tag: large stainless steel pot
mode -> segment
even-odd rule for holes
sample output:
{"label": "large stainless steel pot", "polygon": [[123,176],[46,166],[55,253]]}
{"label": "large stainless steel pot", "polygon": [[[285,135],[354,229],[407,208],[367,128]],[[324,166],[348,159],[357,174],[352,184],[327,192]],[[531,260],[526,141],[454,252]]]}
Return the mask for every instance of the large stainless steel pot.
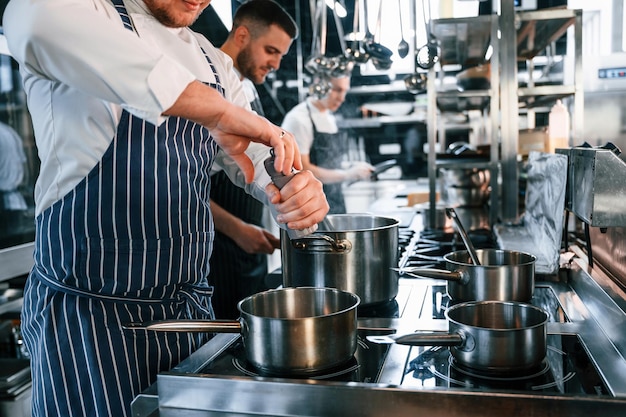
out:
{"label": "large stainless steel pot", "polygon": [[451,206],[460,207],[479,207],[485,204],[490,195],[490,189],[489,185],[490,177],[490,172],[488,169],[468,168],[442,168],[440,171],[440,184],[442,200]]}
{"label": "large stainless steel pot", "polygon": [[240,301],[237,306],[241,314],[239,320],[165,320],[141,323],[131,323],[124,327],[128,329],[142,329],[158,331],[234,333],[241,332],[247,361],[260,372],[267,375],[302,376],[319,373],[347,362],[353,357],[357,347],[357,317],[356,310],[359,303],[359,297],[351,293],[330,288],[315,288],[303,287],[271,290],[255,294]]}
{"label": "large stainless steel pot", "polygon": [[[434,229],[446,231],[454,231],[454,224],[452,220],[446,216],[445,210],[451,206],[441,202],[437,203],[435,207],[435,223],[431,225],[430,206],[429,202],[417,204],[413,206],[417,213],[421,214],[422,218],[422,224],[424,229]],[[483,229],[488,229],[490,228],[485,210],[481,207],[457,207],[455,209],[458,215],[468,232]]]}
{"label": "large stainless steel pot", "polygon": [[548,314],[542,309],[529,304],[516,302],[483,301],[462,303],[450,307],[445,313],[449,323],[449,332],[421,332],[397,336],[367,336],[368,340],[380,343],[394,343],[417,346],[451,346],[451,354],[460,365],[487,372],[512,372],[528,370],[540,365],[547,353],[547,330]]}
{"label": "large stainless steel pot", "polygon": [[490,176],[490,172],[488,169],[468,168],[440,168],[439,174],[443,184],[446,187],[463,187],[482,188],[486,188],[489,186]]}
{"label": "large stainless steel pot", "polygon": [[294,287],[307,286],[336,288],[356,294],[360,297],[362,305],[369,305],[388,301],[396,297],[398,290],[398,275],[390,269],[398,264],[398,219],[364,214],[341,214],[326,216],[332,230],[327,230],[322,224],[317,232],[298,240],[290,240],[284,231],[281,231],[281,248],[283,283],[285,287]]}
{"label": "large stainless steel pot", "polygon": [[535,278],[535,265],[536,257],[531,254],[511,250],[481,249],[475,251],[481,265],[473,264],[467,251],[457,251],[446,254],[444,258],[447,270],[428,268],[406,268],[401,270],[402,272],[419,278],[442,279],[447,280],[447,294],[455,301],[482,301],[486,300],[527,302],[533,297]]}

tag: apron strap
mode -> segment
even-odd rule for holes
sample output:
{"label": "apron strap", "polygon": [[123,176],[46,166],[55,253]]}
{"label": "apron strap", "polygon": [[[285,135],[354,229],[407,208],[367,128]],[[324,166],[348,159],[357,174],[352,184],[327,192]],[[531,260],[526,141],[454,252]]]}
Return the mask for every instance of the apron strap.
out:
{"label": "apron strap", "polygon": [[115,303],[136,304],[148,305],[153,304],[167,304],[171,303],[180,305],[184,304],[189,317],[194,317],[194,311],[210,317],[214,317],[214,313],[210,301],[214,291],[213,287],[203,285],[187,284],[181,284],[175,292],[175,298],[164,299],[162,298],[142,298],[126,296],[119,296],[108,294],[104,294],[78,288],[64,283],[42,272],[40,268],[35,268],[30,277],[39,279],[43,284],[52,289],[66,294],[81,297],[93,298]]}

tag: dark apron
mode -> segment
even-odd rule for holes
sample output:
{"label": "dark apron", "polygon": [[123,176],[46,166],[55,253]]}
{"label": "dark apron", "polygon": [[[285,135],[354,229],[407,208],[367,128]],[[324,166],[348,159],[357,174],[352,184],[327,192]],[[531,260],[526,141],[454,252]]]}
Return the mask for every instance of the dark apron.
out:
{"label": "dark apron", "polygon": [[[216,230],[210,262],[211,270],[209,277],[209,283],[215,289],[212,304],[216,317],[223,319],[235,319],[240,316],[237,306],[238,302],[250,295],[269,289],[265,283],[268,262],[266,254],[249,254],[242,250],[231,238]],[[247,223],[262,227],[263,221],[264,205],[246,192],[240,187],[233,184],[223,170],[211,176],[212,187],[210,193],[210,198],[227,211]],[[264,114],[260,99],[254,86],[250,86],[254,89],[254,100],[250,103],[252,109],[260,115]]]}
{"label": "dark apron", "polygon": [[[156,380],[156,373],[170,369],[206,342],[206,336],[199,334],[177,334],[122,330],[123,323],[148,320],[190,318],[211,318],[210,296],[213,290],[207,285],[213,230],[209,199],[209,170],[218,147],[206,128],[184,119],[172,117],[158,127],[123,111],[115,136],[99,164],[69,193],[36,217],[35,265],[26,284],[22,320],[24,339],[31,356],[33,416],[53,415],[130,416],[130,402]],[[120,0],[113,0],[127,29],[134,29]],[[218,75],[205,54],[218,82],[213,86],[223,94]]]}
{"label": "dark apron", "polygon": [[[346,147],[347,141],[344,133],[338,133],[334,134],[319,132],[316,128],[311,115],[311,111],[307,102],[307,107],[313,130],[313,141],[309,153],[311,163],[320,167],[330,169],[341,169],[341,164],[346,151]],[[342,187],[342,183],[323,184],[323,189],[330,207],[329,214],[342,214],[346,212],[345,202]]]}

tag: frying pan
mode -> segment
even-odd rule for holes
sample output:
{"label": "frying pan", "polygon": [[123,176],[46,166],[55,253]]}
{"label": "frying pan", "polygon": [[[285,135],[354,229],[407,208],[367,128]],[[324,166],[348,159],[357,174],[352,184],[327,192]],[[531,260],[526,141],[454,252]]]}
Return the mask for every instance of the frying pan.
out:
{"label": "frying pan", "polygon": [[449,332],[419,332],[402,335],[367,336],[367,340],[378,343],[394,343],[415,346],[450,346],[451,355],[461,365],[484,372],[498,373],[505,372],[517,372],[532,369],[540,365],[546,356],[547,348],[547,330],[548,314],[542,309],[527,303],[494,301],[457,303],[446,311],[446,317],[449,322]]}
{"label": "frying pan", "polygon": [[475,265],[471,260],[467,250],[451,252],[445,255],[446,270],[430,268],[407,268],[395,269],[402,273],[419,278],[442,279],[447,281],[447,294],[455,301],[483,301],[487,300],[528,302],[532,298],[534,290],[536,257],[528,253],[510,250],[489,249],[475,250],[481,265]]}
{"label": "frying pan", "polygon": [[357,310],[360,300],[356,294],[331,288],[298,287],[270,290],[252,295],[240,301],[238,305],[241,317],[237,320],[166,320],[126,324],[125,329],[161,331],[234,333],[241,332],[247,361],[262,374],[288,376],[303,376],[320,373],[348,362],[353,356],[357,347]]}

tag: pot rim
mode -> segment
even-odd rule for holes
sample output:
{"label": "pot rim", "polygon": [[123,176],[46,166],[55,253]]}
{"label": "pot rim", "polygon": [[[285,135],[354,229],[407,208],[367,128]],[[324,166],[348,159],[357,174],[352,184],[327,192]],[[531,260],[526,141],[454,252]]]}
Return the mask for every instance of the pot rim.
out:
{"label": "pot rim", "polygon": [[[335,214],[327,215],[326,217],[331,224],[333,229],[329,231],[320,229],[315,233],[322,234],[343,233],[350,232],[378,231],[396,228],[400,225],[400,220],[394,217],[372,215],[365,213],[349,213],[347,214]],[[379,219],[385,222],[385,224],[370,227],[360,228],[339,228],[333,224],[333,219],[342,219],[340,218],[359,219],[357,218]]]}
{"label": "pot rim", "polygon": [[[541,327],[545,327],[549,321],[549,314],[543,309],[526,302],[510,301],[484,300],[486,301],[470,301],[460,303],[448,308],[445,313],[446,319],[450,322],[460,326],[469,327],[473,329],[487,330],[491,332],[506,332],[525,331],[535,329]],[[450,315],[456,311],[462,309],[466,309],[478,307],[487,305],[512,306],[516,309],[522,309],[533,310],[543,318],[538,322],[529,324],[519,328],[498,328],[482,326],[462,322],[451,318]]]}
{"label": "pot rim", "polygon": [[501,249],[478,249],[474,252],[480,257],[480,253],[497,252],[515,254],[527,259],[519,263],[507,265],[492,265],[486,264],[476,265],[470,262],[462,262],[451,258],[455,256],[460,257],[467,257],[469,260],[469,254],[467,250],[461,250],[447,253],[443,258],[447,262],[456,266],[471,267],[492,269],[504,267],[517,267],[530,266],[534,265],[537,259],[535,255],[525,252],[513,250]]}
{"label": "pot rim", "polygon": [[[329,287],[287,287],[268,290],[251,295],[239,301],[237,307],[240,312],[241,316],[247,315],[253,317],[271,320],[288,321],[301,321],[307,319],[329,318],[344,314],[356,309],[361,302],[360,298],[358,295],[351,292]],[[289,292],[308,293],[332,293],[339,294],[352,300],[352,305],[346,307],[332,312],[315,315],[300,317],[276,317],[264,315],[244,310],[244,304],[250,304],[255,299],[271,296],[274,293],[291,293]]]}

